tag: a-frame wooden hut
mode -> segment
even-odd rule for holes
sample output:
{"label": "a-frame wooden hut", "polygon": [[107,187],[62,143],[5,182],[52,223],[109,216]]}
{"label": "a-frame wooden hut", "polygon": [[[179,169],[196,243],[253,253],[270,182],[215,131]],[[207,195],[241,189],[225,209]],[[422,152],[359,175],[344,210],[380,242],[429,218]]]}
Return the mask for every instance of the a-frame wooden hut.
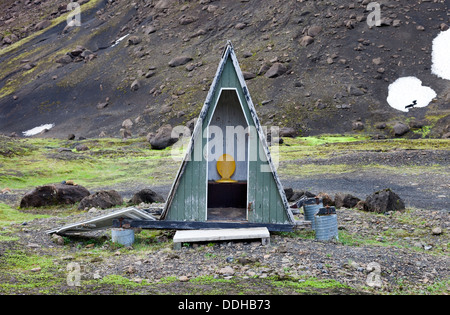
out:
{"label": "a-frame wooden hut", "polygon": [[[215,226],[219,223],[229,226],[265,226],[272,230],[286,230],[285,227],[293,227],[295,222],[287,201],[284,191],[273,164],[266,139],[232,45],[228,42],[217,71],[196,125],[184,160],[177,174],[160,220],[171,222],[200,222],[202,227]],[[223,154],[228,154],[226,159]]]}

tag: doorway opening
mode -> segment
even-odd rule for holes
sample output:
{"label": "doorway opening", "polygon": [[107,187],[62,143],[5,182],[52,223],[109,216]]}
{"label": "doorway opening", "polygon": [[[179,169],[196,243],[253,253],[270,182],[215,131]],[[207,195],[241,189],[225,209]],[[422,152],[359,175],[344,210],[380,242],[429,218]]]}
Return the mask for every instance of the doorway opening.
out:
{"label": "doorway opening", "polygon": [[248,124],[238,95],[236,89],[222,89],[216,106],[208,127],[208,158],[207,221],[247,221],[248,217],[247,211],[248,173]]}

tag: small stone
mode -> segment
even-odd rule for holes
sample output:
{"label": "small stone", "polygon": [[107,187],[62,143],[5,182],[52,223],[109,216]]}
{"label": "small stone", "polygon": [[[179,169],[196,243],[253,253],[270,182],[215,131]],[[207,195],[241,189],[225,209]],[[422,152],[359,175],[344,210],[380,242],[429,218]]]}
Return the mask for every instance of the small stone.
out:
{"label": "small stone", "polygon": [[53,244],[54,243],[58,245],[64,245],[64,240],[62,236],[55,234],[53,234],[52,237]]}
{"label": "small stone", "polygon": [[241,30],[245,28],[247,25],[244,23],[239,23],[235,25],[235,29]]}
{"label": "small stone", "polygon": [[177,279],[181,282],[188,282],[189,280],[190,279],[186,276],[181,276]]}
{"label": "small stone", "polygon": [[300,45],[303,47],[305,47],[313,43],[314,42],[314,38],[310,36],[304,36],[300,41]]}
{"label": "small stone", "polygon": [[436,227],[432,229],[432,234],[435,235],[441,235],[442,233],[442,229],[440,227]]}
{"label": "small stone", "polygon": [[229,266],[227,266],[218,270],[218,273],[225,276],[230,276],[234,275],[235,272],[233,268]]}
{"label": "small stone", "polygon": [[141,38],[139,36],[133,36],[129,37],[128,41],[128,45],[136,45],[142,42]]}
{"label": "small stone", "polygon": [[131,90],[134,91],[140,90],[139,89],[141,85],[139,81],[137,80],[136,80],[132,83],[131,88]]}
{"label": "small stone", "polygon": [[382,61],[380,57],[376,58],[375,57],[372,61],[375,65],[379,65],[383,62]]}

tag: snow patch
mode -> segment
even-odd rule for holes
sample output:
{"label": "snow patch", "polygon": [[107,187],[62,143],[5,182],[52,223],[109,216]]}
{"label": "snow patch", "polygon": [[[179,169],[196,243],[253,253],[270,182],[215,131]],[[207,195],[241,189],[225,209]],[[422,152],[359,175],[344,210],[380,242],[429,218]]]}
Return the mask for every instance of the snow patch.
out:
{"label": "snow patch", "polygon": [[450,29],[442,32],[433,40],[432,53],[432,73],[443,79],[450,80]]}
{"label": "snow patch", "polygon": [[56,125],[54,124],[46,124],[39,126],[29,130],[23,132],[23,135],[28,137],[31,136],[41,133],[42,131],[46,129],[48,130],[54,127]]}
{"label": "snow patch", "polygon": [[115,43],[110,47],[112,48],[116,46],[117,45],[127,37],[131,34],[129,34],[122,36],[122,37],[115,41]]}
{"label": "snow patch", "polygon": [[409,108],[406,106],[414,104],[414,108],[420,107],[424,107],[428,106],[433,99],[437,96],[436,92],[432,89],[430,87],[422,86],[422,81],[415,77],[403,77],[398,79],[393,83],[389,87],[389,92],[387,100],[390,106],[396,109],[404,112],[408,112]]}

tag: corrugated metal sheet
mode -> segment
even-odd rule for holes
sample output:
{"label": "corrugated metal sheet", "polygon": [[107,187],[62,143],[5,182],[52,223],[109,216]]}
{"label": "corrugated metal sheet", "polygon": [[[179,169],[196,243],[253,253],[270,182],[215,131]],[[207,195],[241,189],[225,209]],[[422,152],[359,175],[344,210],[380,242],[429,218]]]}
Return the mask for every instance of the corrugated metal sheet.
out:
{"label": "corrugated metal sheet", "polygon": [[132,207],[127,208],[115,211],[81,222],[65,225],[65,226],[46,231],[47,234],[70,234],[83,232],[87,232],[110,228],[113,226],[113,220],[123,218],[123,219],[142,220],[157,220],[152,215],[142,210]]}

